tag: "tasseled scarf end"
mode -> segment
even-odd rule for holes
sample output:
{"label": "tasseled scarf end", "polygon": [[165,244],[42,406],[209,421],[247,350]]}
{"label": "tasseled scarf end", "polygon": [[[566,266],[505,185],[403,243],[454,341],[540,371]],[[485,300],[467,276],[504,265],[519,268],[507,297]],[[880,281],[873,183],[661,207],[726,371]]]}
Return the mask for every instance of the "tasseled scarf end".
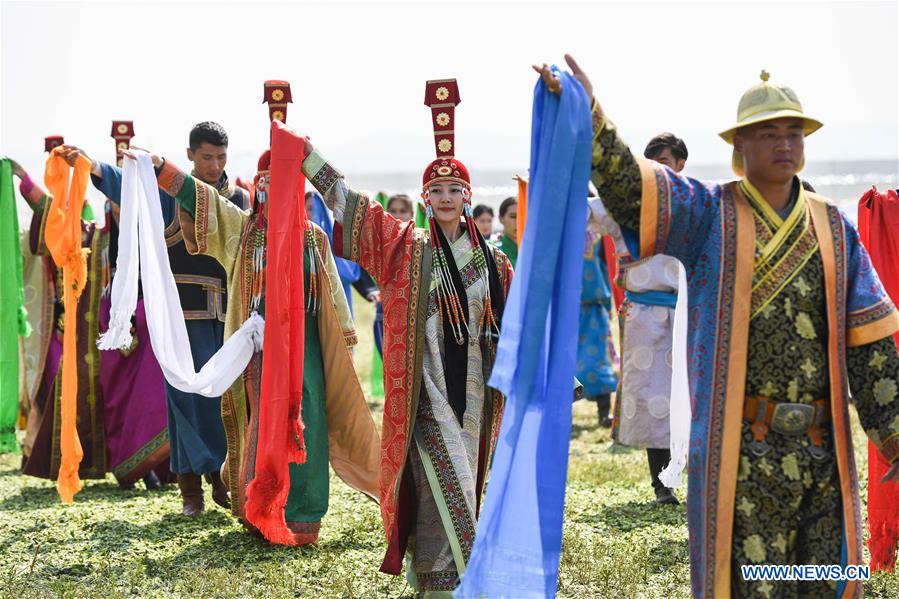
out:
{"label": "tasseled scarf end", "polygon": [[268,473],[260,471],[247,487],[246,494],[247,499],[244,508],[246,520],[253,526],[271,543],[290,546],[297,545],[293,534],[287,526],[284,514],[284,507],[289,489],[280,487],[277,480]]}
{"label": "tasseled scarf end", "polygon": [[872,522],[870,526],[870,537],[868,541],[868,547],[871,554],[870,566],[873,571],[880,571],[893,572],[896,563],[897,541],[899,537],[899,522]]}

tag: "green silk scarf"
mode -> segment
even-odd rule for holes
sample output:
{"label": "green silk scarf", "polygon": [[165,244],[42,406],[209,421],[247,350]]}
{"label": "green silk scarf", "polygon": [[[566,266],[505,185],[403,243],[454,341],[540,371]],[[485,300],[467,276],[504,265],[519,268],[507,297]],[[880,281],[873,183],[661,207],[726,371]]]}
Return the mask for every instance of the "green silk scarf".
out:
{"label": "green silk scarf", "polygon": [[19,377],[19,337],[30,334],[24,302],[23,277],[23,263],[16,202],[11,165],[9,159],[1,159],[0,164],[0,453],[14,453],[19,451],[15,435],[15,425],[18,413]]}

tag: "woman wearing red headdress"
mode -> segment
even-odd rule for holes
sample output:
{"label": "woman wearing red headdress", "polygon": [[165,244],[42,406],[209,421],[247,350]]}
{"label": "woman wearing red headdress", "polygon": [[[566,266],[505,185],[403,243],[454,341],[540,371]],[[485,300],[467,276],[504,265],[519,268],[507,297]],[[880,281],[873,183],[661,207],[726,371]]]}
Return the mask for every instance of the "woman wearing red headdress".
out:
{"label": "woman wearing red headdress", "polygon": [[[451,154],[452,142],[439,134],[438,126],[449,125],[451,107],[434,113],[439,157],[425,168],[422,189],[430,229],[416,229],[413,222],[403,222],[387,213],[379,203],[349,187],[341,174],[315,150],[303,162],[303,172],[322,194],[343,230],[335,229],[335,251],[356,262],[378,279],[384,310],[384,378],[385,400],[382,434],[380,500],[389,545],[381,571],[399,574],[405,553],[410,553],[409,578],[421,594],[454,590],[470,556],[485,479],[499,429],[503,406],[502,394],[486,386],[493,365],[502,311],[514,271],[504,253],[486,243],[475,226],[471,204],[471,181],[467,168]],[[444,101],[455,91],[455,81],[429,82],[428,90]]]}

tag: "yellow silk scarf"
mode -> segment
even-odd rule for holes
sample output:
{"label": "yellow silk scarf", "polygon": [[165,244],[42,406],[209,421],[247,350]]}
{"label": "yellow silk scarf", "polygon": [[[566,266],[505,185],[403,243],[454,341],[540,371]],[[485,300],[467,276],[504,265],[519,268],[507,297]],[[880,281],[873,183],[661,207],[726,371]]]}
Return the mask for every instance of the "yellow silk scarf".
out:
{"label": "yellow silk scarf", "polygon": [[61,461],[57,482],[58,493],[63,503],[72,503],[74,496],[81,488],[78,472],[83,453],[76,427],[77,396],[78,390],[76,334],[78,301],[85,286],[87,273],[86,260],[90,250],[82,247],[82,223],[81,216],[91,164],[84,156],[79,156],[73,170],[70,183],[68,165],[56,148],[49,156],[45,172],[45,183],[52,198],[45,220],[45,243],[56,265],[63,270],[64,331],[62,365],[62,387],[60,412],[61,426],[60,439]]}

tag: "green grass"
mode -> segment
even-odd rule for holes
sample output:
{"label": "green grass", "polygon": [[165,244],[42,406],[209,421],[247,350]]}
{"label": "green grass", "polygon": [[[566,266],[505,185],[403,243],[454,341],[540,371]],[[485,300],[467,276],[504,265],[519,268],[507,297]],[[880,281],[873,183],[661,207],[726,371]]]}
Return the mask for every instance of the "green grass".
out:
{"label": "green grass", "polygon": [[[289,548],[271,546],[246,533],[232,517],[214,505],[207,491],[206,504],[211,509],[197,519],[180,516],[180,499],[174,486],[158,492],[121,491],[110,476],[106,481],[88,481],[72,506],[61,505],[51,482],[18,475],[19,456],[0,456],[0,596],[21,599],[33,597],[414,597],[404,578],[377,573],[385,546],[377,507],[353,492],[332,475],[331,507],[323,522],[321,540],[315,547]],[[689,574],[686,518],[683,506],[672,508],[654,505],[644,451],[619,454],[609,453],[609,431],[597,428],[594,404],[575,403],[559,597],[689,597]],[[356,365],[367,392],[370,363],[372,309],[356,295],[356,313],[360,339]],[[879,575],[866,587],[866,596],[899,597],[899,581],[895,575]],[[866,452],[861,431],[856,427],[856,444],[863,487],[866,483]],[[380,421],[380,402],[370,402]]]}

